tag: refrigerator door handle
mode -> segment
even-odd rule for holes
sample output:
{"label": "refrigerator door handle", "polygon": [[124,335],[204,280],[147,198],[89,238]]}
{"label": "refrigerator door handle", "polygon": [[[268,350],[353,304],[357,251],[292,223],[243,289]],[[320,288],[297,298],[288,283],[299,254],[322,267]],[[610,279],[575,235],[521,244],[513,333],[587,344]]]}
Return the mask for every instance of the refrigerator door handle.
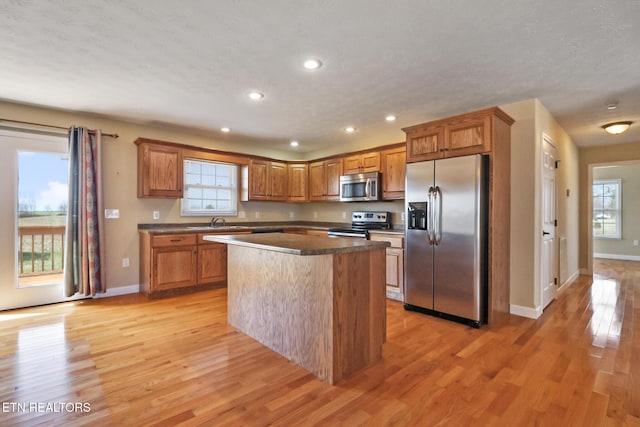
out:
{"label": "refrigerator door handle", "polygon": [[426,217],[427,225],[426,223],[427,235],[427,241],[431,246],[435,243],[434,239],[435,235],[433,228],[434,212],[433,205],[434,207],[434,187],[430,185],[428,192],[428,199]]}
{"label": "refrigerator door handle", "polygon": [[439,187],[440,186],[436,186],[434,192],[434,197],[436,200],[435,204],[436,210],[434,221],[435,226],[434,229],[434,243],[436,246],[440,244],[442,240],[442,193]]}

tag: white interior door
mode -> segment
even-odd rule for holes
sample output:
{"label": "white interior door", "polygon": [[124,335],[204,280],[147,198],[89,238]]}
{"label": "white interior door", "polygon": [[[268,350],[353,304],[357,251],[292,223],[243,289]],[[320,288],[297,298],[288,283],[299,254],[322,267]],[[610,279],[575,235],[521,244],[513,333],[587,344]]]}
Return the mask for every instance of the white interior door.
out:
{"label": "white interior door", "polygon": [[557,261],[556,218],[556,171],[557,151],[555,145],[544,135],[543,140],[542,183],[542,226],[541,259],[542,301],[543,310],[555,297],[557,288]]}

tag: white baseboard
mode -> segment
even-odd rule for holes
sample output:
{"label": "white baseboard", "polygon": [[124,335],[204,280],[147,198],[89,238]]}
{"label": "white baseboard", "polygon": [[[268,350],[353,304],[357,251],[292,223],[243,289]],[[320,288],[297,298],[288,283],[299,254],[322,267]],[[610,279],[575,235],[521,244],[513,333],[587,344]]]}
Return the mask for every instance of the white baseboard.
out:
{"label": "white baseboard", "polygon": [[561,285],[558,289],[558,292],[560,292],[570,285],[573,281],[577,279],[581,273],[579,272],[581,271],[577,270],[563,283]]}
{"label": "white baseboard", "polygon": [[512,314],[533,319],[537,319],[541,316],[543,311],[542,307],[538,307],[534,308],[526,307],[513,304],[510,304],[510,314]]}
{"label": "white baseboard", "polygon": [[595,258],[601,258],[618,260],[639,261],[640,261],[640,256],[626,255],[609,254],[603,253],[594,253],[593,256]]}
{"label": "white baseboard", "polygon": [[104,298],[136,293],[140,293],[140,285],[132,285],[112,288],[108,288],[105,293],[100,293],[95,295],[94,298]]}

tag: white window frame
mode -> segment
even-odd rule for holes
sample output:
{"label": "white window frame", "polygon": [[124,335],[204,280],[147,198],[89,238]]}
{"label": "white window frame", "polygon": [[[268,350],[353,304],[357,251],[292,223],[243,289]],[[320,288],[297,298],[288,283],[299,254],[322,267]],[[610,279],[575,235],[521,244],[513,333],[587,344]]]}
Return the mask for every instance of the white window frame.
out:
{"label": "white window frame", "polygon": [[[194,158],[184,158],[183,176],[184,180],[183,189],[184,193],[181,201],[180,216],[237,216],[238,208],[238,193],[239,193],[238,178],[239,168],[237,164]],[[231,173],[229,186],[216,185],[190,184],[187,177],[189,171],[188,162],[192,162],[204,164],[212,164],[218,166],[222,166],[229,167]],[[190,188],[196,188],[221,190],[230,190],[231,194],[230,205],[230,209],[226,210],[218,209],[189,209],[187,201]]]}
{"label": "white window frame", "polygon": [[[597,180],[594,180],[592,184],[592,221],[597,211],[604,215],[607,212],[615,212],[616,216],[616,230],[615,234],[599,235],[593,234],[593,238],[598,239],[621,239],[622,233],[622,183],[621,179],[601,179]],[[611,184],[615,185],[617,189],[616,208],[595,208],[593,201],[593,187],[596,185],[611,185]],[[593,221],[591,227],[593,228]]]}

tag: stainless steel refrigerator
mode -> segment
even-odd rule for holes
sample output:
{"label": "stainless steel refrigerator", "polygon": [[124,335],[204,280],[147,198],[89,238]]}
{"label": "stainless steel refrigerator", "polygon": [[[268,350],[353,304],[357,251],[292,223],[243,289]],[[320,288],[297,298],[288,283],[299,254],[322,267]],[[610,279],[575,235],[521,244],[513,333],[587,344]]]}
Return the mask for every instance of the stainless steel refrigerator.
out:
{"label": "stainless steel refrigerator", "polygon": [[439,160],[407,164],[405,198],[406,217],[405,288],[405,309],[423,312],[478,327],[487,320],[488,242],[488,203],[489,157],[482,155],[473,155]]}

